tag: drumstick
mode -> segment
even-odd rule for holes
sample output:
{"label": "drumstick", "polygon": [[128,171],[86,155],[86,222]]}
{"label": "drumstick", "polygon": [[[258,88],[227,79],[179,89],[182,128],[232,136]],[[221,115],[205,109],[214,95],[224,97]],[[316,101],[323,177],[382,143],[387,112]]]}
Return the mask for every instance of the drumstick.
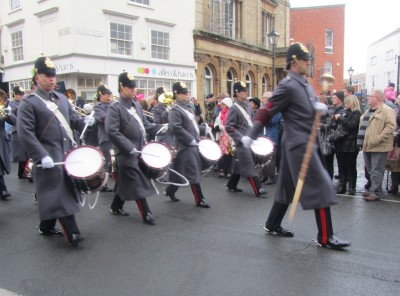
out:
{"label": "drumstick", "polygon": [[156,157],[161,157],[159,155],[155,155],[153,154],[140,151],[137,151],[135,152],[139,153],[151,156]]}
{"label": "drumstick", "polygon": [[[69,162],[63,161],[65,162],[55,162],[54,165],[58,165],[71,164],[81,163],[84,161],[67,161]],[[37,167],[42,167],[42,165],[40,164],[38,164]]]}
{"label": "drumstick", "polygon": [[[80,137],[80,140],[82,140],[86,131],[87,128],[89,124],[89,123],[88,121],[85,125]],[[89,117],[93,117],[95,113],[95,112],[96,111],[92,110],[89,116]]]}

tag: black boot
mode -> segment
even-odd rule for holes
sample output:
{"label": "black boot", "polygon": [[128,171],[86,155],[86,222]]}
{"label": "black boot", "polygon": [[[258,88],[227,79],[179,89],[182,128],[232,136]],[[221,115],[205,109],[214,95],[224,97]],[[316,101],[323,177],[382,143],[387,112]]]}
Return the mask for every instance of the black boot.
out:
{"label": "black boot", "polygon": [[344,194],[346,191],[347,179],[341,176],[340,175],[339,184],[336,191],[337,194]]}
{"label": "black boot", "polygon": [[392,182],[391,188],[387,191],[388,193],[396,195],[398,192],[398,186],[397,173],[391,172],[391,184]]}
{"label": "black boot", "polygon": [[354,176],[350,176],[349,179],[349,195],[355,195],[356,193],[356,183],[357,177],[356,175]]}

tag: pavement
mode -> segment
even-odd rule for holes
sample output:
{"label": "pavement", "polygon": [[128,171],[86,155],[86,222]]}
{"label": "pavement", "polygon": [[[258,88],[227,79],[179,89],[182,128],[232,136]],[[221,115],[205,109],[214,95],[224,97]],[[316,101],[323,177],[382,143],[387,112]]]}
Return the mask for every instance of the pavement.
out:
{"label": "pavement", "polygon": [[[212,175],[203,178],[202,187],[211,209],[195,208],[193,196],[189,188],[181,188],[176,195],[182,200],[175,204],[162,195],[149,198],[148,202],[157,222],[155,226],[142,224],[135,202],[127,202],[124,209],[131,214],[127,217],[120,217],[109,214],[109,207],[113,193],[101,193],[98,203],[92,211],[86,205],[76,217],[85,240],[76,248],[71,247],[64,238],[53,238],[40,236],[37,230],[38,220],[37,205],[33,200],[34,184],[15,178],[16,172],[14,165],[12,174],[5,177],[12,199],[0,202],[0,295],[78,296],[83,295],[140,295],[153,296],[166,295],[183,296],[302,295],[400,295],[400,251],[399,247],[400,197],[392,197],[376,202],[365,202],[359,194],[355,196],[338,195],[339,204],[331,208],[334,230],[338,237],[351,240],[352,246],[342,252],[319,247],[313,241],[317,232],[314,213],[298,208],[293,224],[285,217],[283,226],[295,232],[294,238],[283,238],[265,234],[262,228],[273,203],[274,185],[264,186],[269,192],[266,198],[255,198],[247,181],[241,180],[240,187],[244,189],[244,193],[228,193],[225,189],[226,179],[219,179]],[[157,185],[161,193],[163,186]]]}

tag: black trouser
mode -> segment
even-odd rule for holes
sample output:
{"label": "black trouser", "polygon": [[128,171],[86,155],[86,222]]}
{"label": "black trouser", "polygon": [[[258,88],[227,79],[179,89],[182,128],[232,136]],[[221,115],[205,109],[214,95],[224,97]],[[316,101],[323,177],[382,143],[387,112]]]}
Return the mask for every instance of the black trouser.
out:
{"label": "black trouser", "polygon": [[325,155],[325,161],[328,173],[331,178],[332,179],[333,179],[334,173],[334,155],[336,154],[332,153],[334,154]]}
{"label": "black trouser", "polygon": [[150,213],[151,215],[151,212],[146,199],[140,199],[136,200],[137,205],[143,220],[144,220],[147,214]]}
{"label": "black trouser", "polygon": [[4,176],[2,175],[0,175],[0,195],[3,191],[7,191],[6,184],[5,186]]}
{"label": "black trouser", "polygon": [[122,201],[118,194],[115,194],[112,202],[110,207],[112,211],[116,211],[123,208],[124,204],[124,203],[123,199]]}
{"label": "black trouser", "polygon": [[[198,205],[200,202],[205,200],[205,199],[202,192],[201,187],[199,183],[195,183],[197,184],[190,184],[194,197],[196,205]],[[170,186],[169,184],[165,190],[165,191],[168,196],[174,196],[177,191],[179,188],[178,186],[170,184]]]}
{"label": "black trouser", "polygon": [[338,157],[338,161],[340,176],[339,174],[340,186],[341,186],[345,188],[348,180],[349,182],[349,189],[355,189],[356,185],[357,175],[357,159],[358,151],[354,152],[339,152],[337,153]]}
{"label": "black trouser", "polygon": [[[74,215],[70,215],[70,216],[63,217],[59,217],[58,219],[67,238],[70,243],[72,235],[72,234],[76,233],[80,234],[80,232],[76,223],[75,217]],[[41,220],[39,227],[40,231],[48,231],[54,229],[57,219],[49,219],[47,220]]]}
{"label": "black trouser", "polygon": [[[236,189],[240,179],[240,175],[238,174],[231,174],[231,175],[228,181],[227,186],[228,189]],[[256,176],[252,177],[250,177],[248,178],[251,185],[255,194],[258,195],[259,193],[259,189],[261,189],[261,185],[258,177]]]}
{"label": "black trouser", "polygon": [[[315,209],[315,214],[318,230],[318,242],[326,245],[329,239],[333,234],[333,231],[330,210],[329,206],[325,208]],[[266,228],[273,230],[278,228],[281,224],[289,205],[275,202],[272,207],[268,218],[266,222]]]}
{"label": "black trouser", "polygon": [[219,169],[222,170],[224,175],[227,175],[231,173],[232,162],[233,158],[232,155],[224,154],[220,160],[219,163]]}
{"label": "black trouser", "polygon": [[27,162],[28,161],[22,161],[24,162],[19,162],[18,165],[18,177],[21,178],[26,177],[25,174],[25,170]]}

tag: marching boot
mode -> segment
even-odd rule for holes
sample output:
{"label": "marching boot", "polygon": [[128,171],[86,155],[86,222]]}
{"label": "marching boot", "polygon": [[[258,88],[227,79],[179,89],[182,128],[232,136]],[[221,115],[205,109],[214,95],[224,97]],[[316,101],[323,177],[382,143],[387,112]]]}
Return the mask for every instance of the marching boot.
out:
{"label": "marching boot", "polygon": [[175,194],[177,191],[179,187],[171,184],[170,186],[169,184],[163,193],[163,195],[169,197],[172,202],[178,202],[181,200],[175,196]]}
{"label": "marching boot", "polygon": [[356,193],[356,184],[357,176],[350,176],[349,179],[349,195],[355,195]]}
{"label": "marching boot", "polygon": [[342,176],[340,176],[339,183],[338,187],[337,185],[336,193],[339,194],[344,194],[346,192],[347,178]]}
{"label": "marching boot", "polygon": [[81,235],[77,225],[76,222],[74,214],[69,216],[59,218],[59,221],[63,229],[65,234],[68,241],[73,247],[77,247],[80,242],[84,240],[84,239]]}
{"label": "marching boot", "polygon": [[288,208],[288,205],[275,202],[274,203],[272,207],[267,221],[266,222],[264,229],[268,234],[275,234],[279,236],[288,237],[293,237],[294,233],[291,231],[282,227],[281,223]]}
{"label": "marching boot", "polygon": [[262,188],[258,177],[254,176],[255,177],[250,177],[248,178],[251,185],[253,189],[253,191],[256,197],[260,197],[260,195],[263,195],[267,193],[267,191],[263,188]]}
{"label": "marching boot", "polygon": [[348,241],[342,240],[337,237],[333,235],[333,230],[331,216],[329,207],[324,208],[315,209],[315,214],[318,230],[318,236],[317,241],[320,246],[324,247],[328,247],[334,249],[341,249],[349,246],[352,244]]}
{"label": "marching boot", "polygon": [[143,223],[150,225],[155,225],[155,219],[154,219],[147,203],[147,200],[145,199],[137,199],[136,202],[143,220]]}

